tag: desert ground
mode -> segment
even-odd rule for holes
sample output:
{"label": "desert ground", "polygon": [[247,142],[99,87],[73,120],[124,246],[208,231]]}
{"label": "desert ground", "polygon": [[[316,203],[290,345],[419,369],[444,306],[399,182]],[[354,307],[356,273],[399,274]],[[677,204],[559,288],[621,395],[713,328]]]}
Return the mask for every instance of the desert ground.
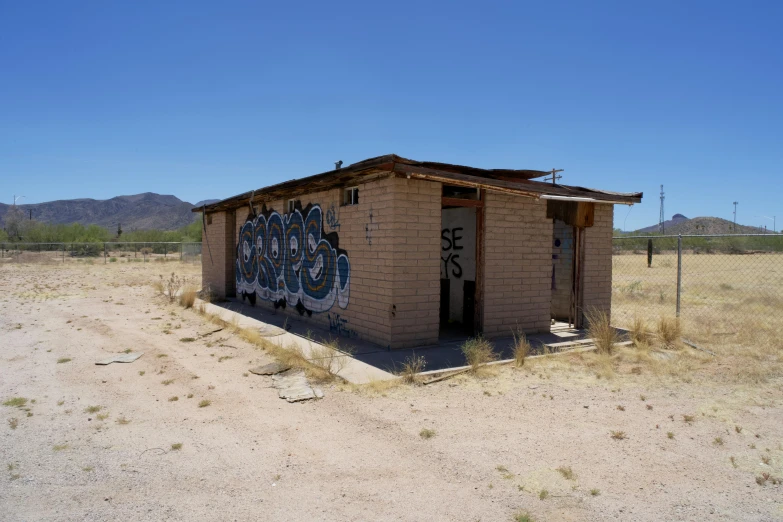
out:
{"label": "desert ground", "polygon": [[[324,399],[291,404],[279,399],[269,377],[248,374],[248,368],[272,361],[274,355],[229,326],[221,330],[207,316],[169,301],[153,284],[173,272],[198,284],[200,266],[176,262],[20,261],[0,263],[0,405],[0,519],[11,521],[56,520],[428,520],[458,521],[567,520],[783,520],[783,343],[773,330],[742,326],[733,334],[695,329],[700,344],[716,356],[679,345],[662,346],[654,336],[609,354],[575,353],[526,360],[523,366],[499,365],[425,386],[377,383],[357,387],[337,380],[323,381]],[[96,361],[129,350],[145,353],[134,363],[95,366]]]}

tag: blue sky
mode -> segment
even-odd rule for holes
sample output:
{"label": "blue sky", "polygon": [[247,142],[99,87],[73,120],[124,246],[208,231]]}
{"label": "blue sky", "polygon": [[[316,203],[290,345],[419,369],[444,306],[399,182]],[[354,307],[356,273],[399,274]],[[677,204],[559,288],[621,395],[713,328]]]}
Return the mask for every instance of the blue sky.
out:
{"label": "blue sky", "polygon": [[783,2],[390,2],[75,2],[0,2],[0,202],[10,203],[14,193],[26,195],[25,203],[82,197],[101,199],[148,191],[175,195],[187,201],[224,197],[291,178],[331,170],[334,161],[353,162],[390,152],[417,159],[495,168],[565,169],[563,183],[625,191],[644,191],[645,201],[631,210],[616,206],[616,227],[631,229],[657,223],[659,184],[666,185],[666,214],[731,216],[733,200],[739,201],[738,222],[751,225],[773,224],[761,216],[783,215]]}

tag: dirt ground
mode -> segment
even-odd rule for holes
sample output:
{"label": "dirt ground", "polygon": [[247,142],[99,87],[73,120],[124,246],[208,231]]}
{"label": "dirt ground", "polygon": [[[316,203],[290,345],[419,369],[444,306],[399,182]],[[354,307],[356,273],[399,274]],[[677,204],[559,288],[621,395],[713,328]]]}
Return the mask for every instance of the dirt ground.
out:
{"label": "dirt ground", "polygon": [[[447,380],[427,387],[326,384],[324,400],[290,404],[278,398],[270,378],[247,374],[248,368],[272,359],[228,330],[220,331],[194,310],[185,310],[156,294],[150,283],[173,270],[197,281],[199,267],[174,263],[122,263],[0,264],[0,401],[9,403],[0,407],[0,518],[6,520],[422,520],[474,521],[535,520],[783,520],[783,486],[773,483],[783,475],[783,380],[779,371],[781,344],[766,348],[753,360],[767,370],[757,370],[750,381],[736,368],[746,360],[688,350],[636,353],[629,349],[609,359],[592,354],[572,354]],[[95,366],[95,361],[128,349],[145,353],[135,363]]]}

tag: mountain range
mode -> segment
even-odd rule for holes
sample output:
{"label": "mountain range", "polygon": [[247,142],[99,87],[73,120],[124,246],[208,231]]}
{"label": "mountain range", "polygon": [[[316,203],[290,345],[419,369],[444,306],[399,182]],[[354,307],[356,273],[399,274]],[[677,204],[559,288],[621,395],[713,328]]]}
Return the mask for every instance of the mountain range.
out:
{"label": "mountain range", "polygon": [[[17,205],[26,215],[37,221],[59,224],[79,223],[85,225],[93,224],[113,229],[119,224],[126,230],[173,230],[192,223],[197,217],[190,209],[218,200],[206,200],[193,204],[183,201],[172,195],[162,195],[148,192],[140,194],[116,197],[106,200],[84,199],[61,200],[34,204]],[[0,222],[12,206],[0,203]]]}
{"label": "mountain range", "polygon": [[[758,227],[754,227],[742,225],[736,225],[731,221],[725,219],[714,217],[704,217],[688,218],[682,214],[675,214],[671,219],[664,222],[664,233],[667,235],[698,235],[721,234],[757,234],[765,232]],[[654,225],[634,231],[634,233],[656,233],[660,230],[658,225]]]}

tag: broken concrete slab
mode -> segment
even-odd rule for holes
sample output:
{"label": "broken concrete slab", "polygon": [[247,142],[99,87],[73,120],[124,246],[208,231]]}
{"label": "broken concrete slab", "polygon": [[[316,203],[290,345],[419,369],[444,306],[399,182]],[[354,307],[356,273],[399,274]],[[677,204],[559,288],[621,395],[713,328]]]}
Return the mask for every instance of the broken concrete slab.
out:
{"label": "broken concrete slab", "polygon": [[285,399],[290,403],[319,398],[323,398],[324,395],[322,390],[318,388],[312,388],[309,384],[304,374],[300,372],[297,372],[284,375],[272,375],[273,386],[279,390],[279,398]]}
{"label": "broken concrete slab", "polygon": [[128,353],[118,354],[110,358],[95,362],[96,365],[107,365],[115,362],[120,363],[130,363],[135,361],[143,355],[142,351],[137,353]]}
{"label": "broken concrete slab", "polygon": [[258,375],[275,375],[289,370],[292,366],[274,362],[265,365],[254,368],[249,370],[249,372]]}
{"label": "broken concrete slab", "polygon": [[287,332],[283,329],[273,325],[265,324],[259,328],[259,334],[263,337],[273,337],[285,334]]}

